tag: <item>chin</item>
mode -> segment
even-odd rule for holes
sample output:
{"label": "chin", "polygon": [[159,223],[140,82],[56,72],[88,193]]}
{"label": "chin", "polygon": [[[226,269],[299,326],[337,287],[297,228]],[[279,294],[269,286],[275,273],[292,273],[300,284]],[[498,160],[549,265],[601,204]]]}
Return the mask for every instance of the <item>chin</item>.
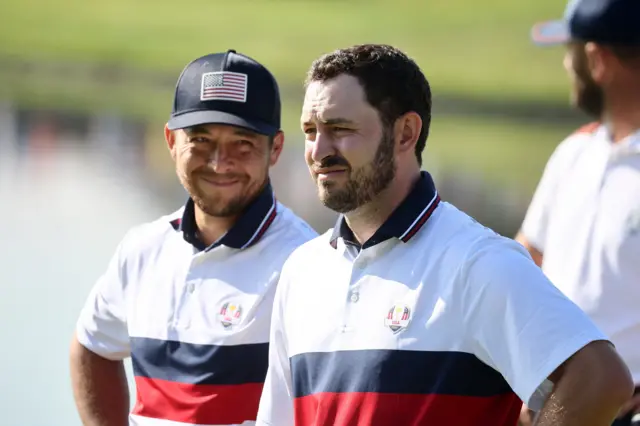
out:
{"label": "chin", "polygon": [[337,180],[331,179],[327,180],[317,180],[316,182],[319,188],[322,188],[326,190],[335,190],[340,188],[344,186],[344,182],[341,182]]}
{"label": "chin", "polygon": [[324,188],[320,187],[318,190],[318,197],[320,201],[324,204],[325,204],[329,201],[331,201],[333,194],[332,194]]}
{"label": "chin", "polygon": [[246,199],[235,197],[206,197],[195,200],[202,211],[211,216],[218,217],[232,217],[241,213],[245,208],[248,203]]}

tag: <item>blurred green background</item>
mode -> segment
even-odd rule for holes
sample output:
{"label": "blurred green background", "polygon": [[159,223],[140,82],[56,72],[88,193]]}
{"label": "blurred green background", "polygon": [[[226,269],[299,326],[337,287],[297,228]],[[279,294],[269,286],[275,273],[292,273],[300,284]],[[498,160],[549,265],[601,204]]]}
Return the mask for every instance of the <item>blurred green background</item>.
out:
{"label": "blurred green background", "polygon": [[[185,63],[202,54],[234,48],[259,60],[273,70],[281,85],[284,101],[284,125],[290,144],[302,140],[297,126],[302,95],[301,83],[312,60],[321,54],[351,44],[372,42],[393,44],[404,50],[420,64],[432,85],[435,97],[433,130],[426,156],[437,158],[440,163],[478,170],[489,179],[509,179],[522,185],[523,190],[530,191],[539,177],[539,172],[554,146],[583,118],[566,111],[568,83],[561,65],[562,48],[538,48],[529,41],[529,30],[534,21],[562,16],[563,3],[551,0],[516,2],[507,0],[387,1],[218,1],[111,0],[107,2],[4,0],[0,17],[0,53],[3,57],[1,97],[16,99],[22,105],[89,110],[99,109],[120,110],[131,116],[162,122],[170,111],[173,84]],[[59,63],[76,64],[69,73],[55,67]]]}

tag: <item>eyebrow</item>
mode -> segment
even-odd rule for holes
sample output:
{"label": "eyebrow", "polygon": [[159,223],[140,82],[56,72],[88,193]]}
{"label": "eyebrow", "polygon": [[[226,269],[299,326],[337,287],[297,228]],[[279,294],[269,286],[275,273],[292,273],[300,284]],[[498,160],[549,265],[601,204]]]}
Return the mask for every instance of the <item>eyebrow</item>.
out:
{"label": "eyebrow", "polygon": [[[338,117],[339,118],[333,118],[325,120],[318,119],[322,124],[326,125],[347,124],[354,124],[354,122],[353,121],[346,118],[342,118]],[[310,121],[306,121],[302,125],[307,125],[314,124]]]}
{"label": "eyebrow", "polygon": [[209,134],[209,132],[207,128],[203,126],[192,126],[184,129],[184,132],[189,135],[202,134]]}

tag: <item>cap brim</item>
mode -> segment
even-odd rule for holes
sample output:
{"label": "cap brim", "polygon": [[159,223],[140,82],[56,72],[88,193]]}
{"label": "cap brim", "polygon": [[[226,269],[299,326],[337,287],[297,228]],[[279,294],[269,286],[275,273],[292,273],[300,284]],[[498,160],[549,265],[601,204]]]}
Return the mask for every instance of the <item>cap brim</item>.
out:
{"label": "cap brim", "polygon": [[533,26],[531,33],[531,37],[533,42],[538,45],[545,46],[563,44],[570,40],[570,35],[568,26],[566,22],[561,20],[555,20],[553,21],[548,21],[539,23]]}
{"label": "cap brim", "polygon": [[175,130],[199,125],[210,124],[223,124],[235,126],[247,129],[268,136],[273,136],[280,130],[274,126],[257,120],[249,120],[233,114],[219,111],[206,110],[204,111],[195,111],[171,117],[167,124],[170,130]]}

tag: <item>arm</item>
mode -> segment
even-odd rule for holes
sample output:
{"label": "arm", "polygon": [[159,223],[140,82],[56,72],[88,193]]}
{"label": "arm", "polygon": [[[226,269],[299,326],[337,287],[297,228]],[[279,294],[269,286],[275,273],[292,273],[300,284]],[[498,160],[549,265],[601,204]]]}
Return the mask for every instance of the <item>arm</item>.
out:
{"label": "arm", "polygon": [[522,230],[516,235],[515,240],[523,246],[529,253],[535,263],[538,267],[542,267],[543,257],[543,253],[531,244],[524,234]]}
{"label": "arm", "polygon": [[129,392],[122,360],[129,355],[129,340],[126,319],[126,307],[124,298],[123,261],[121,242],[106,271],[93,287],[82,310],[76,326],[76,332],[72,340],[70,350],[70,370],[74,397],[77,409],[83,424],[87,426],[128,426]]}
{"label": "arm", "polygon": [[610,425],[616,417],[619,410],[630,398],[633,392],[633,385],[627,368],[611,344],[604,341],[597,341],[589,344],[580,350],[550,375],[550,380],[554,383],[554,387],[538,417],[535,426],[567,426],[571,425],[582,426],[589,426]]}
{"label": "arm", "polygon": [[285,272],[284,268],[276,291],[271,323],[269,354],[269,367],[260,403],[257,419],[257,426],[294,426],[293,392],[292,381],[288,352],[288,347],[283,317],[287,286],[285,282]]}
{"label": "arm", "polygon": [[493,242],[473,251],[463,280],[466,290],[465,323],[469,326],[477,357],[501,373],[518,396],[537,412],[544,402],[538,425],[570,426],[609,425],[615,417],[618,410],[630,395],[631,387],[629,372],[605,337],[580,309],[563,295],[528,258],[520,245],[496,237]]}
{"label": "arm", "polygon": [[88,426],[128,426],[129,398],[129,390],[122,361],[114,361],[106,359],[92,352],[79,343],[75,335],[71,344],[70,355],[72,388],[78,411],[83,425]]}
{"label": "arm", "polygon": [[564,167],[563,152],[566,147],[562,144],[554,151],[546,165],[541,178],[537,186],[523,221],[521,228],[514,239],[525,247],[536,264],[541,268],[543,259],[544,246],[546,242],[549,217],[550,212],[554,203],[557,184]]}

